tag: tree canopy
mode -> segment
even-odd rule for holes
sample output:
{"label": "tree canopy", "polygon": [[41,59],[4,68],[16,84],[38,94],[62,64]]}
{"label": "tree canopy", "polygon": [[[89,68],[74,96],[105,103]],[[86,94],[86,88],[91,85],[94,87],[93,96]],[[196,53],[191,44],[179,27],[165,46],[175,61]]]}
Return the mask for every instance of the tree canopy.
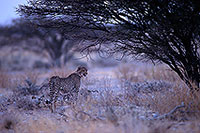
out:
{"label": "tree canopy", "polygon": [[124,55],[130,55],[135,58],[162,62],[166,64],[179,75],[182,80],[193,90],[195,87],[191,84],[195,84],[199,88],[200,80],[200,2],[196,0],[131,0],[133,1],[125,0],[33,0],[35,1],[29,0],[27,5],[20,5],[17,11],[24,17],[41,26],[48,27],[52,27],[64,31],[65,34],[74,33],[72,37],[81,39],[90,40],[92,43],[86,48],[88,49],[91,47],[105,45],[109,47],[111,51],[121,53]]}

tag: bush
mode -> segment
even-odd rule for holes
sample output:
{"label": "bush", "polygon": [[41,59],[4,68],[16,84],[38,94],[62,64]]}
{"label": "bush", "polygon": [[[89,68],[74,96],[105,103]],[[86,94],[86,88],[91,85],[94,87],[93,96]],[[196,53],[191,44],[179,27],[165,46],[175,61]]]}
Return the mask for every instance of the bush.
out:
{"label": "bush", "polygon": [[18,91],[15,93],[19,93],[17,94],[25,96],[28,95],[38,95],[40,90],[41,90],[40,86],[38,86],[33,83],[28,79],[25,80],[26,85],[25,86],[21,86],[21,85],[17,87],[19,88],[15,91]]}

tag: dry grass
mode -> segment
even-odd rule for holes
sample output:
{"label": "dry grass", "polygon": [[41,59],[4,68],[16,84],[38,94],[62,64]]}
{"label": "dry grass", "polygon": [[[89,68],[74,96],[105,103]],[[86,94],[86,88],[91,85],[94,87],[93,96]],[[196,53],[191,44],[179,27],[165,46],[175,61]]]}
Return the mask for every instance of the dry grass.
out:
{"label": "dry grass", "polygon": [[[24,133],[28,132],[32,133],[43,132],[53,133],[57,132],[68,133],[79,133],[83,132],[90,133],[110,133],[114,132],[119,133],[127,133],[131,132],[138,133],[155,133],[160,132],[164,133],[177,132],[200,132],[198,116],[200,109],[200,94],[197,92],[191,96],[188,90],[177,77],[176,74],[172,73],[163,66],[149,68],[144,70],[138,66],[125,65],[118,69],[120,70],[115,75],[121,80],[118,84],[122,84],[125,81],[135,84],[135,83],[140,84],[147,80],[164,80],[174,85],[172,89],[161,88],[161,91],[156,91],[148,93],[133,91],[129,88],[133,87],[131,85],[124,89],[122,85],[121,86],[124,92],[118,93],[112,90],[117,86],[112,84],[118,82],[112,82],[113,78],[101,78],[90,75],[90,77],[83,79],[81,91],[77,103],[69,106],[65,103],[61,106],[58,102],[57,112],[53,113],[46,107],[36,108],[34,106],[29,109],[25,110],[25,103],[29,101],[24,98],[18,101],[22,108],[16,108],[17,103],[14,105],[9,105],[7,109],[14,109],[14,112],[18,112],[18,117],[12,117],[17,119],[17,124],[14,119],[9,119],[9,121],[4,120],[0,124],[2,128],[0,130],[4,132],[11,130],[17,133]],[[176,120],[182,117],[180,112],[174,114],[177,119],[169,119],[162,121],[155,121],[153,120],[149,121],[148,118],[152,118],[152,113],[157,112],[163,114],[168,112],[176,106],[181,104],[181,102],[184,102],[186,106],[183,110],[187,117],[191,118],[195,116],[195,121],[192,120],[181,123]],[[13,79],[11,81],[4,79],[6,84],[5,87],[9,87],[8,85],[12,83],[13,88],[15,88],[19,85],[25,85],[24,80],[28,78],[32,83],[37,83],[40,75],[34,72],[26,72],[15,74],[14,76],[7,73],[2,73],[10,76],[6,79]],[[53,71],[48,72],[47,75],[54,76],[52,75],[57,75],[61,77],[65,77],[72,72],[65,68],[58,69],[54,67]],[[6,115],[10,111],[6,111],[1,113]],[[98,92],[87,91],[90,90],[98,90]],[[10,129],[7,129],[8,125],[12,125]]]}
{"label": "dry grass", "polygon": [[137,105],[146,107],[160,114],[161,115],[169,112],[177,106],[184,102],[185,106],[185,107],[180,109],[179,111],[172,115],[172,118],[177,120],[180,119],[199,119],[200,117],[199,112],[200,114],[200,96],[199,92],[195,92],[194,94],[191,94],[188,88],[185,86],[180,87],[180,85],[176,84],[173,89],[169,90],[161,91],[150,93],[144,93],[133,96],[135,97],[130,97],[132,98],[131,101]]}
{"label": "dry grass", "polygon": [[6,72],[2,70],[0,70],[0,88],[5,88],[9,87],[10,83],[10,75]]}
{"label": "dry grass", "polygon": [[[194,117],[199,118],[200,108],[200,92],[195,92],[192,96],[187,86],[183,83],[178,76],[167,67],[163,65],[155,66],[148,67],[148,69],[144,69],[139,66],[135,65],[131,65],[129,64],[127,65],[123,65],[119,67],[115,73],[117,78],[120,79],[121,83],[121,87],[124,88],[124,97],[129,103],[133,103],[136,105],[145,107],[159,113],[159,114],[163,114],[167,113],[177,106],[182,104],[180,103],[184,102],[185,104],[185,108],[181,110],[184,112],[184,117],[186,115],[190,117]],[[140,84],[147,80],[152,81],[166,81],[173,85],[170,87],[163,86],[160,90],[161,91],[153,91],[150,93],[138,92],[140,86],[137,86],[138,82]],[[176,117],[180,117],[180,113],[175,113]],[[142,87],[145,89],[146,86]],[[151,87],[150,84],[149,87]]]}
{"label": "dry grass", "polygon": [[181,103],[187,101],[186,98],[188,94],[188,90],[184,88],[174,88],[173,90],[162,92],[155,92],[151,94],[145,94],[147,95],[141,98],[144,105],[148,106],[149,107],[154,111],[159,112],[161,114],[167,113],[171,110],[178,105],[181,105]]}
{"label": "dry grass", "polygon": [[30,80],[33,84],[36,84],[39,77],[39,73],[35,71],[25,71],[24,75],[23,73],[23,78],[26,79]]}
{"label": "dry grass", "polygon": [[137,70],[134,68],[137,68],[137,66],[132,64],[130,65],[125,64],[120,66],[119,66],[117,70],[115,70],[115,76],[122,81],[125,80],[127,80],[133,82],[137,82],[141,81],[140,76],[138,76]]}
{"label": "dry grass", "polygon": [[0,71],[0,88],[17,89],[16,88],[17,86],[21,84],[23,84],[24,80],[25,80],[25,76],[22,74],[16,74],[14,75],[8,72],[4,71]]}
{"label": "dry grass", "polygon": [[168,67],[164,65],[161,65],[157,66],[152,66],[151,70],[150,68],[148,72],[145,72],[147,76],[149,73],[151,75],[145,77],[147,77],[147,79],[162,80],[168,81],[171,82],[181,82],[181,80],[175,72],[174,72]]}
{"label": "dry grass", "polygon": [[188,113],[193,115],[199,118],[200,118],[200,92],[198,91],[196,92],[195,92],[192,94],[187,95],[184,100],[186,101],[184,101],[186,105],[186,109],[188,112]]}
{"label": "dry grass", "polygon": [[171,82],[181,82],[181,81],[177,74],[174,72],[168,67],[164,65],[153,66],[153,65],[146,67],[142,67],[141,65],[127,64],[122,64],[124,65],[120,65],[116,71],[115,69],[115,76],[122,81],[126,81],[137,82],[143,82],[147,80],[163,80]]}
{"label": "dry grass", "polygon": [[10,72],[2,71],[0,71],[0,88],[6,88],[14,90],[20,85],[21,86],[26,86],[26,84],[25,80],[29,80],[30,81],[34,84],[36,84],[39,76],[39,73],[32,71],[27,71],[14,74]]}
{"label": "dry grass", "polygon": [[70,73],[74,72],[69,70],[71,69],[69,69],[65,66],[66,67],[56,68],[52,68],[52,72],[50,72],[50,76],[49,77],[56,76],[63,77],[61,78],[67,77]]}
{"label": "dry grass", "polygon": [[132,119],[131,115],[129,115],[125,117],[120,119],[119,124],[120,125],[116,126],[107,120],[94,120],[90,119],[89,121],[72,120],[68,121],[59,115],[57,113],[57,115],[50,113],[46,111],[38,111],[30,112],[28,113],[23,111],[21,112],[16,111],[18,112],[9,112],[16,114],[11,118],[9,114],[4,114],[3,120],[2,118],[1,120],[0,127],[0,132],[4,133],[8,132],[25,133],[38,133],[42,132],[47,133],[57,133],[55,132],[64,133],[100,133],[132,133],[130,132],[139,133],[183,133],[194,132],[198,133],[200,130],[200,125],[198,120],[194,121],[183,122],[165,121],[157,121],[147,122],[135,119]]}
{"label": "dry grass", "polygon": [[27,71],[13,75],[12,76],[11,80],[12,82],[12,87],[10,87],[16,89],[16,87],[21,86],[27,86],[27,84],[25,80],[29,80],[31,83],[36,84],[37,84],[38,76],[39,78],[39,73],[35,71]]}

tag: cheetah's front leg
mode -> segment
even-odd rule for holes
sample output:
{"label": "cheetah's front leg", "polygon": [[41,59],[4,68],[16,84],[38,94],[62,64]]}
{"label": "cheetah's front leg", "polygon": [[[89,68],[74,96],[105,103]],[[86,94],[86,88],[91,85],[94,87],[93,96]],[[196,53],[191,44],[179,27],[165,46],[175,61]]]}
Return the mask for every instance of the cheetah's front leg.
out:
{"label": "cheetah's front leg", "polygon": [[52,113],[55,112],[56,108],[56,104],[58,97],[58,93],[59,92],[55,93],[53,100],[51,100],[51,102],[50,109]]}

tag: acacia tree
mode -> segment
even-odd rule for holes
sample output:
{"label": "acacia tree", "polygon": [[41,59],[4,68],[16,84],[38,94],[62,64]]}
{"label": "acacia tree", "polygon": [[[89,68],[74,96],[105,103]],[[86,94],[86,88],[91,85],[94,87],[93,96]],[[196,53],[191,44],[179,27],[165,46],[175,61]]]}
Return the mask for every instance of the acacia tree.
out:
{"label": "acacia tree", "polygon": [[79,28],[80,34],[73,36],[88,40],[92,40],[93,43],[87,46],[87,50],[95,46],[101,46],[103,45],[109,47],[111,51],[123,53],[125,55],[130,55],[139,59],[145,59],[162,62],[166,64],[179,75],[182,80],[189,86],[192,91],[196,88],[191,84],[195,84],[199,88],[200,80],[200,3],[196,0],[131,0],[133,1],[125,0],[50,0],[35,0],[33,1],[29,0],[27,5],[20,5],[18,11],[23,16],[35,23],[39,20],[44,20],[40,24],[47,27],[55,27],[64,30],[68,26],[73,27],[73,30],[65,32],[67,34],[75,31]]}
{"label": "acacia tree", "polygon": [[[60,67],[61,65],[61,58],[64,54],[65,58],[66,58],[70,59],[73,55],[74,54],[69,52],[77,43],[77,41],[71,40],[66,40],[66,37],[59,31],[55,29],[48,29],[39,27],[36,25],[34,25],[27,21],[23,19],[14,19],[11,25],[7,25],[3,26],[0,27],[0,36],[1,38],[0,47],[8,46],[11,45],[16,46],[16,45],[21,47],[35,52],[40,53],[44,51],[47,51],[51,59],[51,65]],[[28,41],[25,43],[19,43],[23,41]],[[35,40],[40,40],[38,41],[33,41]]]}

